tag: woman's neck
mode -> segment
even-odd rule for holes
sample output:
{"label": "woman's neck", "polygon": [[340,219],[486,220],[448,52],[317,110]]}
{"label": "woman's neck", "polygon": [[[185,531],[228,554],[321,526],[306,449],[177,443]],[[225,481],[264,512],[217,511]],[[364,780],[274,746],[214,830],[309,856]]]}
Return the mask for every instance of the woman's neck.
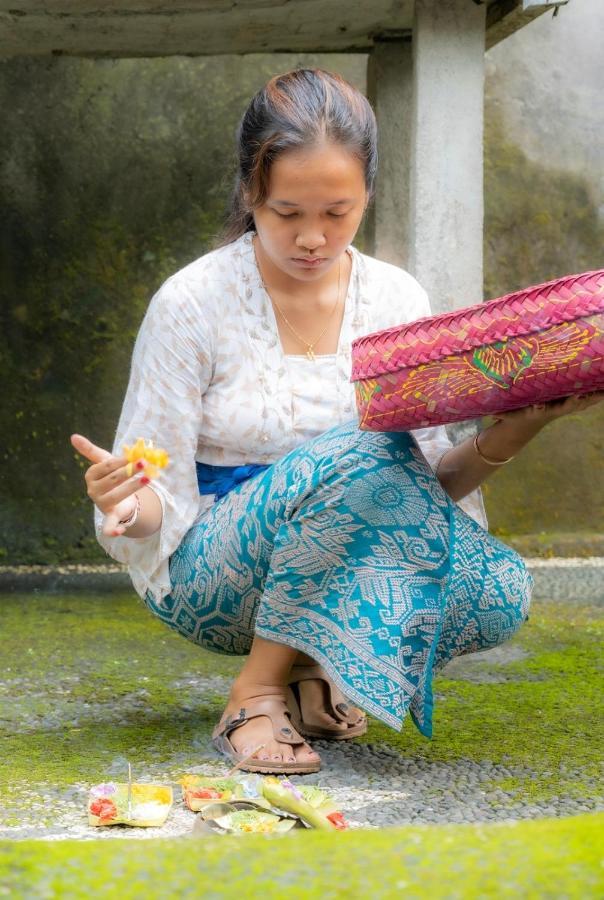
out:
{"label": "woman's neck", "polygon": [[253,240],[254,251],[256,255],[256,263],[266,290],[272,296],[276,296],[282,306],[286,303],[292,311],[308,311],[310,305],[315,309],[321,308],[327,303],[333,303],[339,282],[341,286],[340,294],[348,283],[352,264],[351,255],[346,251],[322,278],[306,283],[289,276],[276,266],[265,253],[256,234]]}

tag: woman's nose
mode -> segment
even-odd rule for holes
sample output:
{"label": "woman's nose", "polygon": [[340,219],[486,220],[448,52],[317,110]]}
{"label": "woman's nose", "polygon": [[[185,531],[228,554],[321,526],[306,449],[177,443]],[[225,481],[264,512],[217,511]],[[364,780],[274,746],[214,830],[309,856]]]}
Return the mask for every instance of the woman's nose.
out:
{"label": "woman's nose", "polygon": [[317,230],[307,231],[303,233],[299,234],[296,240],[296,244],[301,250],[305,250],[311,252],[325,245],[326,243],[326,239],[323,233]]}

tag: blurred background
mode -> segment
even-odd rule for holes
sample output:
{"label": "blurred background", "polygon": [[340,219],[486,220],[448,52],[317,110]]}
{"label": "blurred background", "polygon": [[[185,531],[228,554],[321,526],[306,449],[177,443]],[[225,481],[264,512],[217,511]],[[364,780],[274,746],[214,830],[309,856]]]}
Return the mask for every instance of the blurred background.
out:
{"label": "blurred background", "polygon": [[[84,491],[83,473],[87,465],[71,448],[68,435],[76,431],[110,449],[127,381],[132,344],[151,296],[169,274],[209,250],[221,225],[233,177],[235,127],[250,97],[272,75],[303,64],[334,69],[365,91],[366,55],[273,54],[238,57],[101,60],[69,58],[16,58],[0,61],[0,368],[3,398],[0,408],[0,565],[95,561],[106,558],[94,536],[91,505]],[[603,267],[604,205],[604,59],[601,52],[604,6],[595,0],[574,0],[555,17],[544,15],[488,51],[485,117],[485,300],[553,277]],[[597,408],[579,416],[565,418],[545,430],[512,465],[495,474],[484,489],[492,531],[528,555],[604,555],[604,409]],[[355,242],[360,251],[370,252],[363,228]]]}

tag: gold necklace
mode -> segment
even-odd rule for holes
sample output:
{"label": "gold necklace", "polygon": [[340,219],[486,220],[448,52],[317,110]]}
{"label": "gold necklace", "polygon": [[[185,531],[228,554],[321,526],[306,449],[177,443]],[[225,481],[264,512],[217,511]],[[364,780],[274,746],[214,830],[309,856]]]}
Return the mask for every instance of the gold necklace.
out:
{"label": "gold necklace", "polygon": [[276,307],[290,330],[307,348],[306,355],[309,360],[316,361],[316,356],[313,349],[326,332],[329,326],[332,317],[339,302],[340,297],[341,275],[342,262],[340,257],[338,275],[338,285],[336,299],[335,303],[328,317],[327,324],[318,337],[316,337],[312,343],[308,343],[306,339],[301,337],[291,324],[275,300],[270,294],[262,277],[259,266],[257,265],[258,270],[263,287],[269,298]]}

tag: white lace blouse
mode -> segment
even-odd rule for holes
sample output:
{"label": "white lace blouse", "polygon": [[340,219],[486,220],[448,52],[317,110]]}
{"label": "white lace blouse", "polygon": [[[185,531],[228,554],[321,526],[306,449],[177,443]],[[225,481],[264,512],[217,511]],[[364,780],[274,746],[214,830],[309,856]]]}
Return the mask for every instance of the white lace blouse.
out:
{"label": "white lace blouse", "polygon": [[[262,285],[252,242],[253,233],[248,233],[229,245],[205,254],[170,277],[153,296],[139,330],[133,352],[129,380],[112,450],[115,456],[141,436],[166,449],[172,462],[150,485],[160,498],[163,514],[161,529],[147,538],[107,537],[101,533],[103,515],[95,509],[95,524],[98,541],[112,558],[126,564],[135,589],[142,598],[149,589],[158,602],[171,590],[167,563],[189,529],[206,516],[214,501],[213,495],[199,495],[195,462],[229,466],[274,462],[309,438],[357,416],[353,385],[350,381],[352,339],[430,314],[428,295],[407,271],[365,255],[351,245],[352,269],[337,353],[318,357],[316,362],[283,352],[272,304]],[[452,446],[443,426],[414,431],[421,449],[434,471],[444,452]],[[487,522],[480,489],[460,501],[460,505],[486,529]]]}

